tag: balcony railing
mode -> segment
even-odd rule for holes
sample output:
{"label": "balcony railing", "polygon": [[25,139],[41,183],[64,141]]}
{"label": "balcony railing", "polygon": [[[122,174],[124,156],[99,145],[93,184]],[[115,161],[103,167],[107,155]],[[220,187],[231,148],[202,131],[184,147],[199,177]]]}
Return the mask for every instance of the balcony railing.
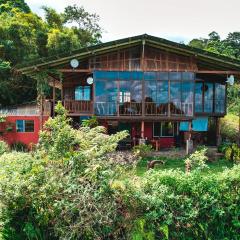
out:
{"label": "balcony railing", "polygon": [[145,102],[145,115],[154,116],[159,115],[166,116],[168,113],[168,103],[161,103],[149,102]]}
{"label": "balcony railing", "polygon": [[92,101],[86,101],[70,100],[65,100],[64,99],[63,104],[66,110],[70,113],[81,113],[92,114],[93,112],[93,105]]}
{"label": "balcony railing", "polygon": [[[70,114],[85,114],[89,115],[94,114],[98,116],[158,116],[163,116],[161,117],[168,116],[193,116],[193,103],[189,103],[173,102],[169,103],[151,102],[140,103],[138,102],[127,102],[123,103],[111,102],[96,102],[94,103],[91,101],[64,100],[63,103],[64,106],[69,113]],[[44,115],[52,115],[53,109],[52,101],[45,101],[43,109],[44,111]],[[144,108],[142,107],[144,103]]]}

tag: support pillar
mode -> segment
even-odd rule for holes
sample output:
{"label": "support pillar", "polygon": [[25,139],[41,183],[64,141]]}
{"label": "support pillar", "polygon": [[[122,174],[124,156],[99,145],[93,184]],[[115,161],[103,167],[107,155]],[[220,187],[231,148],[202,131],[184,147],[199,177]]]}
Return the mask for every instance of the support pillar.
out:
{"label": "support pillar", "polygon": [[221,143],[221,129],[220,122],[220,118],[216,118],[216,144],[218,147]]}
{"label": "support pillar", "polygon": [[43,96],[41,93],[39,97],[40,103],[40,120],[39,118],[40,122],[40,130],[44,129],[43,128],[43,116],[44,112],[43,105],[44,99],[43,101]]}
{"label": "support pillar", "polygon": [[55,108],[56,94],[55,82],[55,78],[53,81],[53,101],[52,99],[53,103],[53,112],[52,115],[54,119],[55,116]]}
{"label": "support pillar", "polygon": [[143,120],[141,123],[141,138],[144,139],[144,132],[145,128],[144,130],[145,125]]}

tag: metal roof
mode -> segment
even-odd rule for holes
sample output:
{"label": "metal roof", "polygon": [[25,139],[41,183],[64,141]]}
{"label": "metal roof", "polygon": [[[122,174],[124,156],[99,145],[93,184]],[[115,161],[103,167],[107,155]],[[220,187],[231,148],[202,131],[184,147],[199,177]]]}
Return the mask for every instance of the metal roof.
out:
{"label": "metal roof", "polygon": [[154,46],[163,49],[176,52],[176,53],[195,56],[199,61],[204,61],[211,62],[211,65],[220,65],[230,69],[240,71],[240,60],[239,60],[210,52],[200,49],[186,45],[174,42],[161,38],[153,36],[146,34],[142,34],[144,35],[140,35],[117,40],[99,44],[60,54],[45,58],[39,58],[34,61],[30,61],[20,65],[17,65],[14,70],[23,74],[29,75],[33,74],[37,70],[51,67],[53,68],[68,63],[70,59],[76,58],[81,59],[103,53],[109,52],[120,48],[124,48],[141,44],[144,41],[146,45]]}

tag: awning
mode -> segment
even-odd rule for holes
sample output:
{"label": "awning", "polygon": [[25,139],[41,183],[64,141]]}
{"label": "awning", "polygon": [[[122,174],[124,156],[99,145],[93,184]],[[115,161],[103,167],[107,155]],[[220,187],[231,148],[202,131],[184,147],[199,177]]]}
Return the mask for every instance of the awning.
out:
{"label": "awning", "polygon": [[[192,121],[192,131],[201,132],[209,131],[208,130],[208,118],[197,118]],[[179,130],[182,131],[187,131],[189,130],[189,126],[190,122],[180,122],[180,126]]]}

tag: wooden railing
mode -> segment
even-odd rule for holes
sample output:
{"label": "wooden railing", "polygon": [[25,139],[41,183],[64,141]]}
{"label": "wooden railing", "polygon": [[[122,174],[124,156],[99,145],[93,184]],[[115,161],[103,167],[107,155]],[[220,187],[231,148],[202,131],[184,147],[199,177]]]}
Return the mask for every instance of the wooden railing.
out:
{"label": "wooden railing", "polygon": [[152,116],[157,115],[161,115],[166,116],[168,113],[168,103],[161,103],[149,102],[145,102],[145,115],[151,115],[149,116],[154,115]]}
{"label": "wooden railing", "polygon": [[[145,102],[144,105],[144,114],[143,111],[143,103],[131,102],[120,103],[114,102],[95,102],[94,105],[92,101],[65,100],[64,100],[63,104],[66,110],[71,114],[94,114],[100,116],[143,116],[141,115],[148,116],[193,116],[193,103],[185,103],[177,102],[167,103]],[[43,106],[44,114],[51,116],[53,112],[53,105],[52,101],[45,101]]]}
{"label": "wooden railing", "polygon": [[85,113],[92,114],[93,112],[93,105],[92,101],[86,101],[70,100],[65,100],[64,99],[63,104],[66,110],[70,113]]}
{"label": "wooden railing", "polygon": [[119,115],[128,115],[132,116],[137,115],[142,115],[142,103],[131,102],[128,102],[124,103],[120,103],[119,106]]}

